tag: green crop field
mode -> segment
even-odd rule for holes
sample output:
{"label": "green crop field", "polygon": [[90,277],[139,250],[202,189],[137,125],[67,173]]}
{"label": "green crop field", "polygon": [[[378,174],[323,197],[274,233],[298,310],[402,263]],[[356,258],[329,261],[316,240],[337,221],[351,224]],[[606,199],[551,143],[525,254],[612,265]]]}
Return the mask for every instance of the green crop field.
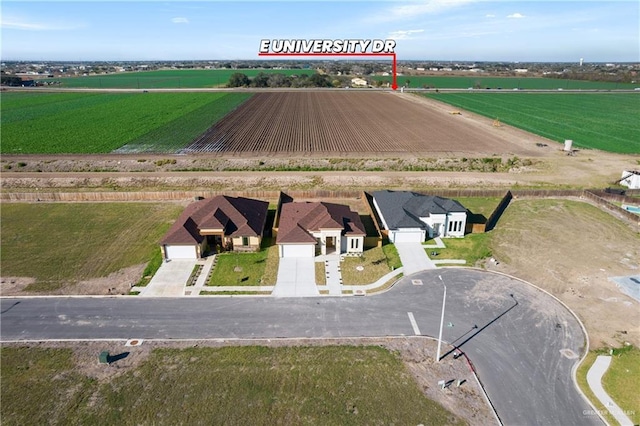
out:
{"label": "green crop field", "polygon": [[9,92],[3,94],[0,109],[2,124],[2,143],[0,149],[3,154],[20,153],[109,153],[119,148],[125,152],[174,152],[183,147],[252,95],[247,93],[38,93]]}
{"label": "green crop field", "polygon": [[125,88],[142,89],[165,88],[193,88],[224,87],[233,73],[239,72],[251,77],[261,72],[266,73],[279,73],[289,75],[314,74],[315,70],[309,69],[217,69],[215,70],[169,70],[128,72],[113,74],[93,75],[77,77],[49,78],[41,81],[50,81],[60,82],[60,87],[77,88]]}
{"label": "green crop field", "polygon": [[492,118],[498,118],[502,122],[542,136],[558,142],[571,139],[576,147],[597,149],[617,153],[640,154],[640,94],[632,93],[500,93],[477,93],[441,93],[424,95],[433,99],[447,103],[466,110]]}
{"label": "green crop field", "polygon": [[[519,89],[555,90],[559,89],[568,90],[591,90],[602,89],[606,90],[625,89],[634,89],[639,84],[592,81],[528,77],[491,77],[478,75],[468,76],[404,76],[397,76],[397,85],[411,88],[466,89],[470,88],[481,89],[491,88],[508,90]],[[391,83],[391,77],[373,77],[373,79]]]}

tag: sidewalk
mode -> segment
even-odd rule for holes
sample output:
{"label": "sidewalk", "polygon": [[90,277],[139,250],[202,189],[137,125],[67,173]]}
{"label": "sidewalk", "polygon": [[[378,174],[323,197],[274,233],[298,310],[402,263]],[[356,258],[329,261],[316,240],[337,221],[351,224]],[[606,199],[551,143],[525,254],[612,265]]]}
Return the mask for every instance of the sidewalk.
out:
{"label": "sidewalk", "polygon": [[610,397],[603,388],[601,380],[611,362],[611,356],[601,356],[596,357],[596,360],[587,373],[587,381],[590,388],[598,399],[622,426],[631,426],[633,425],[632,421],[628,418],[624,412]]}
{"label": "sidewalk", "polygon": [[329,291],[329,295],[336,296],[342,295],[342,280],[340,268],[340,262],[339,258],[336,260],[325,260],[324,265],[325,265],[326,281],[326,286]]}
{"label": "sidewalk", "polygon": [[204,262],[203,268],[200,273],[197,280],[193,287],[190,287],[191,293],[190,291],[190,296],[198,296],[200,292],[207,283],[207,279],[211,270],[213,266],[217,255],[213,255],[206,258]]}

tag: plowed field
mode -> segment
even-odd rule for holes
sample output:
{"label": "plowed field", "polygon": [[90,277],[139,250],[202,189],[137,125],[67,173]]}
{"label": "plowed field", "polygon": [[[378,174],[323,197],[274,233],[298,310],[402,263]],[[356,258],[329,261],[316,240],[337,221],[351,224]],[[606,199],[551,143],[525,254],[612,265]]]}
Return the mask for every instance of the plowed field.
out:
{"label": "plowed field", "polygon": [[448,108],[434,102],[419,101],[408,95],[374,92],[345,91],[341,92],[282,92],[257,94],[223,119],[188,146],[183,152],[231,152],[312,154],[317,153],[431,153],[454,153],[511,154],[538,156],[542,154],[535,146],[536,138],[523,132],[520,136],[492,126],[490,121],[478,122],[477,118],[450,114]]}

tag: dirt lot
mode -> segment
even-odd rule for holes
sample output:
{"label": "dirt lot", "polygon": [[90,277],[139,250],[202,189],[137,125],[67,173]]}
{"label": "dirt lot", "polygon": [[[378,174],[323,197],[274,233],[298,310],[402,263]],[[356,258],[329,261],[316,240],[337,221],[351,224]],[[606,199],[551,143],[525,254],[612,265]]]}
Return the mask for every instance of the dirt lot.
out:
{"label": "dirt lot", "polygon": [[515,200],[508,208],[491,235],[491,247],[499,265],[486,261],[486,268],[511,274],[528,281],[553,294],[574,310],[587,329],[592,349],[607,346],[620,347],[625,341],[640,347],[640,303],[620,291],[608,277],[640,275],[640,235],[633,231],[623,223],[589,204],[578,201],[549,200]]}
{"label": "dirt lot", "polygon": [[[375,339],[364,338],[360,339],[321,339],[301,340],[277,339],[241,341],[208,340],[183,342],[177,341],[145,341],[139,346],[126,347],[123,342],[48,342],[29,345],[37,347],[68,347],[73,349],[77,372],[103,382],[110,382],[115,378],[140,366],[147,358],[154,348],[219,347],[234,345],[258,345],[272,347],[292,346],[353,345],[378,345],[398,353],[419,387],[428,398],[437,402],[471,424],[489,424],[495,422],[494,418],[464,357],[454,360],[452,356],[438,363],[434,362],[436,347],[436,341],[420,338],[397,338]],[[97,355],[107,349],[114,356],[127,352],[127,356],[116,361],[109,366],[98,364]],[[455,383],[443,390],[436,383],[443,378],[466,380],[459,388]]]}

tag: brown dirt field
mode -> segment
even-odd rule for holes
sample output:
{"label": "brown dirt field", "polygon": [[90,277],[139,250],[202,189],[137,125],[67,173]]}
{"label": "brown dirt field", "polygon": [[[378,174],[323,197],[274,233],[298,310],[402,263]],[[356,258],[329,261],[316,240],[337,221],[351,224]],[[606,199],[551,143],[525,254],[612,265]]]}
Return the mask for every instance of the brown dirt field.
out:
{"label": "brown dirt field", "polygon": [[[436,341],[428,339],[411,337],[409,338],[392,338],[298,339],[238,340],[158,341],[145,341],[139,346],[125,347],[123,342],[53,342],[29,343],[30,347],[53,348],[72,348],[77,372],[102,382],[110,382],[123,374],[136,369],[146,360],[153,349],[160,348],[217,347],[247,345],[258,345],[270,347],[299,346],[350,345],[378,345],[397,353],[426,397],[437,402],[470,424],[489,424],[495,421],[476,381],[472,374],[464,357],[455,360],[451,356],[438,363],[434,362],[436,351]],[[125,357],[109,365],[99,365],[97,358],[99,353],[106,349],[112,354],[130,353]],[[436,383],[443,378],[456,380],[461,379],[466,381],[459,387],[452,385],[442,391]],[[19,343],[7,343],[13,346],[25,346]]]}
{"label": "brown dirt field", "polygon": [[198,152],[220,152],[285,153],[380,153],[391,152],[419,154],[434,153],[450,155],[454,153],[487,153],[500,155],[509,154],[527,156],[540,156],[543,151],[536,147],[531,136],[523,131],[526,141],[518,140],[497,128],[475,125],[476,121],[461,115],[453,115],[429,103],[412,101],[416,97],[377,92],[319,92],[258,93],[224,118],[183,151],[187,153]]}
{"label": "brown dirt field", "polygon": [[517,200],[511,203],[491,234],[491,246],[498,265],[486,261],[485,266],[489,269],[507,273],[523,279],[549,292],[564,302],[576,313],[587,329],[592,349],[605,346],[620,347],[625,341],[640,347],[640,303],[619,290],[609,277],[636,275],[640,272],[640,235],[618,220],[588,203],[569,200]]}

